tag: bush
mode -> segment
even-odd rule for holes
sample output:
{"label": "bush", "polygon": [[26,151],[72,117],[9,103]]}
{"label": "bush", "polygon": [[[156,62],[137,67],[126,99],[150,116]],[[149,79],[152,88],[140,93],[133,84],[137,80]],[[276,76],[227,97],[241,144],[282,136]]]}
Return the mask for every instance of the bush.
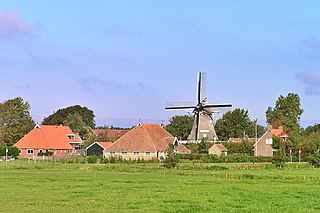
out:
{"label": "bush", "polygon": [[174,153],[172,145],[171,147],[170,145],[167,151],[167,155],[165,159],[163,161],[163,166],[170,169],[171,168],[175,168],[177,165],[179,161],[179,157]]}
{"label": "bush", "polygon": [[319,152],[315,154],[309,156],[307,160],[313,167],[318,168],[320,167],[320,154]]}
{"label": "bush", "polygon": [[53,152],[48,151],[46,152],[38,153],[38,156],[52,156],[53,154]]}
{"label": "bush", "polygon": [[284,166],[287,161],[286,152],[285,154],[285,149],[281,148],[279,150],[275,152],[272,162],[274,164],[279,168],[285,167]]}
{"label": "bush", "polygon": [[204,163],[235,163],[262,162],[272,162],[273,157],[265,156],[253,156],[245,154],[236,154],[226,155],[228,156],[223,155],[219,157],[215,155],[203,154],[198,154],[192,153],[194,154],[178,154],[179,158],[179,159],[190,160],[199,160]]}
{"label": "bush", "polygon": [[9,146],[1,146],[0,149],[0,156],[4,156],[6,155],[6,149],[8,149],[8,153],[7,154],[9,156],[15,157],[19,156],[19,149],[17,147]]}
{"label": "bush", "polygon": [[87,157],[87,163],[92,164],[100,163],[102,161],[100,159],[102,158],[95,155],[89,155],[91,156]]}

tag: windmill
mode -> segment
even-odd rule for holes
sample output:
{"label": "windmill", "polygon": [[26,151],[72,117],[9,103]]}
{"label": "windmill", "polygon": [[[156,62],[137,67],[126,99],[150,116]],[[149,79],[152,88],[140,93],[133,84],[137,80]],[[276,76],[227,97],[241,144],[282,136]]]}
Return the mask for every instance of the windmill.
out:
{"label": "windmill", "polygon": [[188,102],[170,102],[166,104],[165,110],[191,110],[194,115],[194,123],[190,134],[188,140],[197,142],[203,138],[207,138],[209,140],[213,141],[217,139],[217,136],[214,129],[213,117],[213,113],[218,110],[219,112],[221,108],[228,108],[232,107],[232,104],[208,104],[207,102],[208,100],[206,96],[206,74],[202,72],[198,73],[197,87],[196,106],[192,103]]}

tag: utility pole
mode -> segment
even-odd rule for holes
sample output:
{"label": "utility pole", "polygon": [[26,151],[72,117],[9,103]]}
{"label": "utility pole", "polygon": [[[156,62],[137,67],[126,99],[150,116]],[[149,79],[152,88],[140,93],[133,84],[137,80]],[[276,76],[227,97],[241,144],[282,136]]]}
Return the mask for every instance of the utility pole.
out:
{"label": "utility pole", "polygon": [[257,156],[258,155],[257,150],[257,140],[258,142],[257,135],[257,124],[258,118],[257,118],[254,120],[255,124],[255,145],[256,143],[255,147],[256,155],[254,156]]}

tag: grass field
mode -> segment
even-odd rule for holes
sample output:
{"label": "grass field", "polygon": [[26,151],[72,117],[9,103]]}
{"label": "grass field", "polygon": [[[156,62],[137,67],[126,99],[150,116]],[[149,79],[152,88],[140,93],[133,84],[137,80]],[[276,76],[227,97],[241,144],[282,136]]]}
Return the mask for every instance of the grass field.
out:
{"label": "grass field", "polygon": [[[1,199],[0,212],[320,212],[320,170],[311,168],[307,166],[296,165],[289,168],[281,170],[259,165],[239,164],[221,164],[217,165],[207,164],[180,164],[178,169],[164,169],[160,164],[113,164],[99,165],[77,164],[57,164],[40,162],[32,163],[25,161],[17,161],[6,164],[0,161],[0,177]],[[228,170],[214,170],[226,168]]]}

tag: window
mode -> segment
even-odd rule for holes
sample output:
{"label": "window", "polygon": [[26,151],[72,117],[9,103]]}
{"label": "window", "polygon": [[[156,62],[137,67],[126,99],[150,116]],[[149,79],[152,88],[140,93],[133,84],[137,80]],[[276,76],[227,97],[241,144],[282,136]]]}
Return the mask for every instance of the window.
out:
{"label": "window", "polygon": [[39,153],[42,153],[44,151],[41,149],[39,149]]}
{"label": "window", "polygon": [[150,152],[146,152],[146,155],[150,155]]}
{"label": "window", "polygon": [[134,152],[134,155],[139,155],[139,152]]}
{"label": "window", "polygon": [[19,149],[19,154],[21,154],[21,149]]}
{"label": "window", "polygon": [[127,155],[127,152],[122,152],[122,155]]}
{"label": "window", "polygon": [[27,149],[27,154],[33,154],[34,152],[34,150],[32,149]]}
{"label": "window", "polygon": [[272,138],[266,138],[266,144],[272,144],[273,141]]}
{"label": "window", "polygon": [[75,141],[75,135],[71,134],[69,134],[67,135],[69,139],[73,141],[74,139]]}

